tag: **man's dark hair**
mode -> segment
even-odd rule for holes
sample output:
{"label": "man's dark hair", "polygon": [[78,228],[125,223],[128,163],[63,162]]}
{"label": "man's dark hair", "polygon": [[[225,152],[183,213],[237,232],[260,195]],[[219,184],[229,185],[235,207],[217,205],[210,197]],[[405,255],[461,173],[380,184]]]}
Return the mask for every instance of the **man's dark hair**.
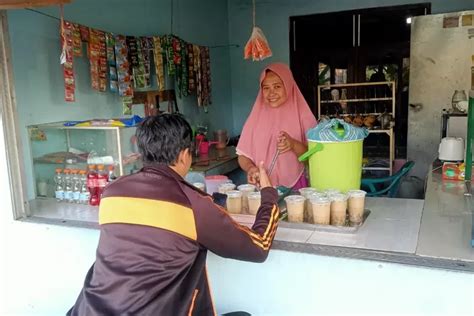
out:
{"label": "man's dark hair", "polygon": [[162,114],[160,115],[147,117],[138,126],[136,132],[137,142],[139,151],[145,164],[158,164],[174,165],[178,158],[179,152],[187,148],[191,150],[192,142],[192,129],[188,122],[179,114]]}

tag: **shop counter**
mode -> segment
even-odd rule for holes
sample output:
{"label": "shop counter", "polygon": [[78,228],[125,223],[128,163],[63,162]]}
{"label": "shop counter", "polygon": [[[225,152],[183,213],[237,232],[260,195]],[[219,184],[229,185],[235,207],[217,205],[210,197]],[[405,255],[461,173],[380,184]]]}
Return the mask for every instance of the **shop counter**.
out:
{"label": "shop counter", "polygon": [[[474,272],[474,250],[471,246],[472,210],[471,196],[466,196],[463,183],[443,182],[439,174],[433,173],[428,176],[425,200],[386,198],[367,198],[366,207],[372,212],[363,225],[354,234],[321,232],[308,225],[303,229],[297,225],[281,220],[272,249],[310,254],[398,263],[436,268]],[[86,205],[73,205],[59,202],[59,208],[54,200],[34,200],[37,211],[24,221],[31,221],[84,227],[97,228],[97,209]],[[236,220],[247,226],[252,226],[253,220],[249,216],[233,215]],[[56,212],[50,211],[56,206]]]}

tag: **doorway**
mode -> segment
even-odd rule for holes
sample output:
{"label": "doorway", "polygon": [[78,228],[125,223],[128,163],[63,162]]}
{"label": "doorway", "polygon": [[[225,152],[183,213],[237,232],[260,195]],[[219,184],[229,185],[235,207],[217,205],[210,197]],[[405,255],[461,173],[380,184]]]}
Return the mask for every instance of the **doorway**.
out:
{"label": "doorway", "polygon": [[[317,113],[317,85],[341,83],[357,83],[375,81],[395,81],[396,85],[395,138],[395,158],[406,158],[407,136],[409,69],[411,22],[412,17],[431,13],[431,3],[418,4],[374,8],[290,17],[290,65],[297,83],[315,115],[319,117],[320,113]],[[373,137],[367,140],[367,145],[379,148],[384,145],[389,146],[386,138]]]}

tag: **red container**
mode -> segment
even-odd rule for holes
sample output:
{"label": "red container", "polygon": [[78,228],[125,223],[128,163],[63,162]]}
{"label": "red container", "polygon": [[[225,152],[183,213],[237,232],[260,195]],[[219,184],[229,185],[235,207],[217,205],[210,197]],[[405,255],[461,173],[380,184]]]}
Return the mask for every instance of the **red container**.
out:
{"label": "red container", "polygon": [[98,176],[95,165],[89,165],[88,167],[87,182],[87,187],[90,194],[89,203],[90,205],[95,206],[99,205],[100,201],[99,197],[97,193],[97,184]]}
{"label": "red container", "polygon": [[97,168],[98,172],[97,173],[97,194],[99,202],[100,205],[100,201],[102,193],[108,182],[108,173],[105,169],[104,165],[98,165]]}

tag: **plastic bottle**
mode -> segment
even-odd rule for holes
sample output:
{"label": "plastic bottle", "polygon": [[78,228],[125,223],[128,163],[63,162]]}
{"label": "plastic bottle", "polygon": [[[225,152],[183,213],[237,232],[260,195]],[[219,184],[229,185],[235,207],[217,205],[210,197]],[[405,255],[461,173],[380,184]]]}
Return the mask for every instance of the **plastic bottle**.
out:
{"label": "plastic bottle", "polygon": [[97,194],[99,201],[99,205],[100,203],[100,201],[102,193],[106,185],[107,185],[108,175],[107,171],[105,169],[104,165],[101,164],[97,166]]}
{"label": "plastic bottle", "polygon": [[73,202],[73,196],[71,172],[72,171],[68,169],[64,169],[64,200],[67,202]]}
{"label": "plastic bottle", "polygon": [[85,205],[89,204],[90,194],[90,193],[87,186],[87,179],[86,172],[85,170],[81,170],[79,174],[80,188],[80,192],[79,203],[81,204],[85,204]]}
{"label": "plastic bottle", "polygon": [[88,166],[87,183],[87,188],[90,194],[89,200],[89,204],[93,206],[97,206],[100,202],[99,197],[97,193],[98,190],[97,185],[98,176],[95,165],[92,164]]}
{"label": "plastic bottle", "polygon": [[117,178],[114,172],[114,165],[109,165],[108,168],[108,180],[107,178],[108,183],[115,181]]}
{"label": "plastic bottle", "polygon": [[73,170],[71,170],[72,176],[72,202],[77,203],[81,202],[80,201],[80,194],[81,184],[79,176],[79,170],[75,169]]}
{"label": "plastic bottle", "polygon": [[55,183],[55,197],[58,203],[64,200],[64,193],[63,178],[62,169],[58,168],[54,171],[56,172],[54,179]]}

